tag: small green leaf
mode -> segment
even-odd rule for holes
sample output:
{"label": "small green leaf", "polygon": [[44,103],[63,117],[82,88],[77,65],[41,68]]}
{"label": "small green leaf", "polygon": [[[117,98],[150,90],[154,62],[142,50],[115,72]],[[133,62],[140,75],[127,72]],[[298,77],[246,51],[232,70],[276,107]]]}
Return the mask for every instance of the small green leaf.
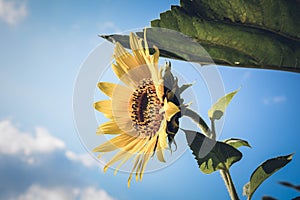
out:
{"label": "small green leaf", "polygon": [[251,148],[250,144],[246,141],[241,139],[233,138],[231,138],[226,140],[225,139],[224,143],[228,144],[236,148],[238,148],[242,146],[246,146]]}
{"label": "small green leaf", "polygon": [[244,187],[244,195],[248,196],[248,200],[250,200],[253,194],[256,190],[262,183],[264,181],[273,174],[280,169],[290,162],[292,159],[292,155],[294,154],[290,154],[285,156],[281,156],[274,158],[270,159],[261,164],[252,174],[250,180]]}
{"label": "small green leaf", "polygon": [[179,94],[180,94],[185,91],[185,90],[193,85],[194,84],[183,84],[179,89]]}
{"label": "small green leaf", "polygon": [[200,170],[204,173],[209,174],[215,171],[223,169],[229,169],[231,165],[238,161],[242,158],[242,153],[235,148],[225,143],[216,141],[209,138],[198,132],[189,130],[184,130],[189,145],[198,163]]}
{"label": "small green leaf", "polygon": [[263,195],[262,200],[278,200],[274,198],[269,196],[264,196]]}
{"label": "small green leaf", "polygon": [[238,88],[237,90],[236,90],[232,92],[227,94],[219,99],[211,108],[208,112],[208,114],[209,118],[215,120],[215,119],[218,120],[223,116],[226,109],[228,105],[234,96],[239,90]]}
{"label": "small green leaf", "polygon": [[292,188],[300,192],[300,185],[295,185],[291,183],[283,181],[278,182],[282,185],[284,185],[284,186]]}

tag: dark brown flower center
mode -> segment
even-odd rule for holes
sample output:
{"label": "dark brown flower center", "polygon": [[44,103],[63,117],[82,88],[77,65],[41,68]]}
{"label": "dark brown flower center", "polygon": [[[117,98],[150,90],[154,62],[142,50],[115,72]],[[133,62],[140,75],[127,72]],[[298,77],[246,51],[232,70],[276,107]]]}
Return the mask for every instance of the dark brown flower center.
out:
{"label": "dark brown flower center", "polygon": [[154,84],[151,79],[143,79],[139,84],[136,90],[133,92],[131,97],[132,103],[131,107],[132,109],[131,120],[132,118],[133,125],[139,136],[152,136],[156,134],[160,127],[161,122],[163,119],[163,114],[160,114],[159,112],[163,105],[163,101],[162,103],[157,96]]}

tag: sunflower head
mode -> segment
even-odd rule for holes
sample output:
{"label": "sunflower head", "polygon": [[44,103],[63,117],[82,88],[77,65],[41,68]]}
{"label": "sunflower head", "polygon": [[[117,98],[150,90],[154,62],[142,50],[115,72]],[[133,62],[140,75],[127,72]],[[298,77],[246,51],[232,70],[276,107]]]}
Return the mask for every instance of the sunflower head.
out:
{"label": "sunflower head", "polygon": [[112,65],[112,69],[121,82],[120,84],[105,82],[98,83],[99,89],[111,99],[99,101],[94,104],[95,109],[101,112],[109,121],[99,126],[97,130],[97,134],[108,134],[115,135],[114,138],[100,145],[94,149],[100,156],[108,152],[117,151],[111,160],[109,160],[104,168],[105,172],[109,166],[118,163],[115,172],[117,172],[122,165],[129,160],[133,160],[133,166],[128,181],[128,187],[135,172],[136,180],[141,180],[146,166],[150,158],[156,155],[159,161],[165,162],[164,152],[168,147],[167,140],[172,143],[179,126],[180,111],[183,101],[180,97],[180,89],[177,83],[177,79],[172,76],[170,69],[170,63],[166,64],[164,72],[158,65],[159,51],[157,47],[153,46],[154,53],[150,55],[145,30],[144,41],[131,32],[130,37],[130,46],[132,51],[128,52],[119,42],[115,43],[114,57],[115,61]]}

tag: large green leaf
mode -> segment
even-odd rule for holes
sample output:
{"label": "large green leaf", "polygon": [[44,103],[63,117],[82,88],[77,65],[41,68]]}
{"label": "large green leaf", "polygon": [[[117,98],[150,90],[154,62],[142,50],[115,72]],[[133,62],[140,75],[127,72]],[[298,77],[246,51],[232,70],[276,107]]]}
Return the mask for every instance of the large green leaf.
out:
{"label": "large green leaf", "polygon": [[189,130],[184,130],[186,135],[187,141],[198,163],[200,170],[204,173],[209,174],[215,171],[224,169],[227,170],[229,169],[231,165],[238,161],[242,158],[242,153],[238,150],[230,145],[210,139],[202,134],[198,132]]}
{"label": "large green leaf", "polygon": [[223,116],[228,105],[234,96],[238,91],[239,90],[236,90],[232,92],[227,94],[219,99],[210,109],[208,112],[208,115],[210,119],[214,120],[218,120]]}
{"label": "large green leaf", "polygon": [[[221,1],[217,0],[181,0],[180,6],[172,6],[170,10],[160,14],[160,18],[151,22],[151,27],[160,27],[175,30],[184,34],[194,39],[206,49],[216,64],[255,68],[274,69],[300,72],[300,0],[267,0],[263,1],[257,0],[225,0]],[[197,62],[202,62],[201,56],[195,57]],[[185,46],[178,41],[176,46]],[[191,49],[189,54],[193,54]],[[163,55],[169,57],[171,55]]]}
{"label": "large green leaf", "polygon": [[[147,41],[150,48],[154,46],[158,47],[160,51],[160,56],[187,61],[194,61],[199,62],[203,64],[212,64],[213,61],[205,49],[198,43],[194,39],[174,30],[159,28],[147,28],[146,34],[147,36]],[[101,37],[111,42],[118,42],[122,44],[126,48],[130,48],[129,41],[129,36],[125,35],[119,35],[113,34],[115,35],[101,35]],[[143,32],[137,32],[136,34],[141,38],[143,38],[144,34]],[[150,49],[150,52],[153,52],[153,49]]]}
{"label": "large green leaf", "polygon": [[273,174],[280,169],[290,162],[292,159],[292,155],[294,154],[289,154],[291,155],[282,156],[270,159],[261,164],[252,174],[250,178],[250,182],[245,185],[244,188],[244,193],[248,198],[250,200],[253,194],[256,190],[262,183],[264,181]]}

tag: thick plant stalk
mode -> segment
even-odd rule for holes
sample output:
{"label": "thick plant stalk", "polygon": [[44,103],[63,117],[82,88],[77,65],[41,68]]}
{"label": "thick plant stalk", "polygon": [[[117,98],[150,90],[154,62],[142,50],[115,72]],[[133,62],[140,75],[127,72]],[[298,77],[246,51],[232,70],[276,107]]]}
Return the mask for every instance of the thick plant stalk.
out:
{"label": "thick plant stalk", "polygon": [[220,170],[220,173],[224,181],[226,186],[231,199],[232,200],[239,200],[239,198],[237,194],[236,190],[231,177],[229,170],[225,169],[224,170]]}

